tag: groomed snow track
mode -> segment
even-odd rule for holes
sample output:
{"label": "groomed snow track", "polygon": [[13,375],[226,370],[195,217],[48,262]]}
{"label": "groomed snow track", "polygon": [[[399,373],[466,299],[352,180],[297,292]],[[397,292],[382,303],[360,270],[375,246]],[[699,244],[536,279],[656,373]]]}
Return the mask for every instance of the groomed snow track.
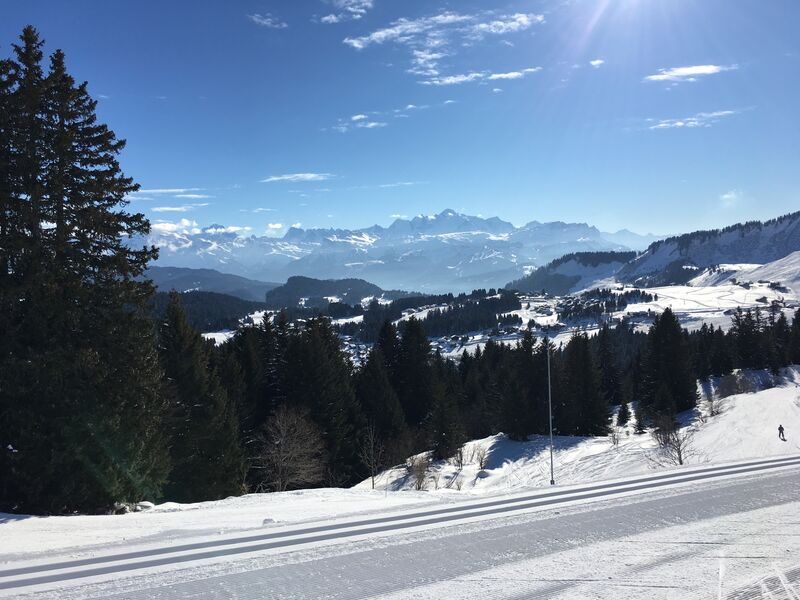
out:
{"label": "groomed snow track", "polygon": [[416,512],[406,512],[359,520],[345,520],[313,526],[273,529],[264,533],[223,537],[167,546],[143,548],[139,550],[52,562],[34,561],[0,571],[0,596],[33,591],[40,586],[48,587],[123,574],[131,574],[156,567],[167,567],[195,561],[225,560],[259,552],[289,550],[306,545],[345,541],[363,536],[378,536],[394,532],[408,533],[418,528],[466,523],[521,513],[538,509],[581,503],[713,480],[800,466],[800,456],[787,456],[779,458],[679,470],[648,476],[597,484],[508,496]]}

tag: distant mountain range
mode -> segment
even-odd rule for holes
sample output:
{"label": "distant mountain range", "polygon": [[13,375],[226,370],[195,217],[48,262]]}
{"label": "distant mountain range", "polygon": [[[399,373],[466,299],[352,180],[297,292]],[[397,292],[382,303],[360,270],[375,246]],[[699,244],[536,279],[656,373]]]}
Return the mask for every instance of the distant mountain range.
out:
{"label": "distant mountain range", "polygon": [[533,221],[519,228],[496,217],[488,218],[465,215],[449,209],[435,215],[396,220],[389,227],[375,226],[358,230],[292,228],[281,238],[256,236],[242,237],[219,225],[198,229],[154,228],[148,242],[160,248],[159,267],[177,267],[211,269],[263,281],[284,281],[298,275],[322,279],[362,278],[386,289],[410,289],[422,291],[460,292],[479,287],[498,287],[566,254],[580,252],[643,250],[659,236],[636,234],[626,230],[608,234],[584,223],[541,222]]}

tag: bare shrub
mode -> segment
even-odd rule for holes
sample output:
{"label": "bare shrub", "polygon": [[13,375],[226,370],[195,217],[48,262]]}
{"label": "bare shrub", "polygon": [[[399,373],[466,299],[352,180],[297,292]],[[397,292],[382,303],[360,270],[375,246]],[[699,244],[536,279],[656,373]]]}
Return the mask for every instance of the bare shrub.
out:
{"label": "bare shrub", "polygon": [[616,449],[619,445],[620,439],[620,427],[613,427],[610,432],[610,438],[612,446]]}
{"label": "bare shrub", "polygon": [[476,446],[474,450],[474,460],[478,465],[481,470],[485,469],[488,464],[488,449],[484,446]]}
{"label": "bare shrub", "polygon": [[462,470],[465,463],[465,455],[464,446],[460,446],[456,451],[454,455],[451,460],[453,465],[459,470]]}
{"label": "bare shrub", "polygon": [[454,488],[460,491],[462,487],[463,482],[460,473],[456,473],[447,480],[445,484],[445,489],[450,489]]}
{"label": "bare shrub", "polygon": [[425,490],[427,487],[427,475],[430,462],[429,458],[425,455],[421,455],[410,458],[407,464],[407,471],[414,485],[414,489],[418,491]]}
{"label": "bare shrub", "polygon": [[384,451],[384,447],[378,435],[376,427],[374,423],[370,423],[367,428],[359,452],[360,457],[363,463],[368,469],[370,473],[372,489],[375,489],[375,478],[380,469],[383,465]]}
{"label": "bare shrub", "polygon": [[696,431],[690,428],[679,429],[670,419],[660,419],[651,434],[657,445],[655,455],[650,459],[660,466],[683,466],[688,460],[699,456],[694,447],[694,438]]}
{"label": "bare shrub", "polygon": [[281,491],[320,483],[324,477],[324,446],[320,430],[307,416],[303,411],[282,405],[268,421],[257,437],[259,452],[253,459],[254,467],[263,474],[257,489],[265,490]]}

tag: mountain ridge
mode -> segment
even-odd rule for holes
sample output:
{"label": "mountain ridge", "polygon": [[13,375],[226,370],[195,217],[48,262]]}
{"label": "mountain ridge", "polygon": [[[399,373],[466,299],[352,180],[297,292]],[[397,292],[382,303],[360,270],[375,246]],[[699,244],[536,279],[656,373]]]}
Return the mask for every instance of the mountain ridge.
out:
{"label": "mountain ridge", "polygon": [[697,275],[696,271],[722,264],[748,263],[767,264],[787,256],[800,249],[800,211],[763,221],[751,221],[735,224],[719,229],[699,230],[655,241],[644,252],[621,268],[616,276],[622,281],[639,285],[663,285],[685,283]]}
{"label": "mountain ridge", "polygon": [[520,227],[496,217],[471,216],[447,208],[436,215],[420,215],[410,219],[396,219],[387,227],[376,225],[359,229],[304,229],[292,226],[281,238],[254,235],[242,236],[231,228],[216,224],[201,229],[193,225],[182,228],[155,224],[147,242],[162,249],[157,265],[196,268],[209,268],[253,279],[283,281],[294,275],[323,279],[362,278],[386,289],[413,289],[423,291],[468,291],[476,287],[498,287],[534,268],[570,252],[618,251],[644,248],[658,236],[630,234],[625,245],[616,241],[613,236],[585,223],[531,221]]}

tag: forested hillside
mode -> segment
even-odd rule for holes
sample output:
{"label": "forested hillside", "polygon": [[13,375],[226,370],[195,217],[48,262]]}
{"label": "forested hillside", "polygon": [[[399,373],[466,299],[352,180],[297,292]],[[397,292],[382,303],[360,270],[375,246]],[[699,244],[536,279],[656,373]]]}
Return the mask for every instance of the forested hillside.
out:
{"label": "forested hillside", "polygon": [[602,280],[611,278],[626,263],[636,257],[636,252],[583,252],[568,254],[552,261],[545,266],[535,269],[529,274],[522,278],[508,283],[505,288],[530,293],[538,293],[545,292],[552,295],[565,295],[578,290],[593,286]]}
{"label": "forested hillside", "polygon": [[[201,332],[210,332],[228,329],[236,329],[244,318],[257,311],[264,310],[266,305],[262,302],[249,301],[230,295],[200,291],[190,291],[181,294],[181,300],[189,326]],[[165,292],[157,292],[154,296],[152,302],[153,318],[160,321],[165,317],[169,301],[170,294]]]}

